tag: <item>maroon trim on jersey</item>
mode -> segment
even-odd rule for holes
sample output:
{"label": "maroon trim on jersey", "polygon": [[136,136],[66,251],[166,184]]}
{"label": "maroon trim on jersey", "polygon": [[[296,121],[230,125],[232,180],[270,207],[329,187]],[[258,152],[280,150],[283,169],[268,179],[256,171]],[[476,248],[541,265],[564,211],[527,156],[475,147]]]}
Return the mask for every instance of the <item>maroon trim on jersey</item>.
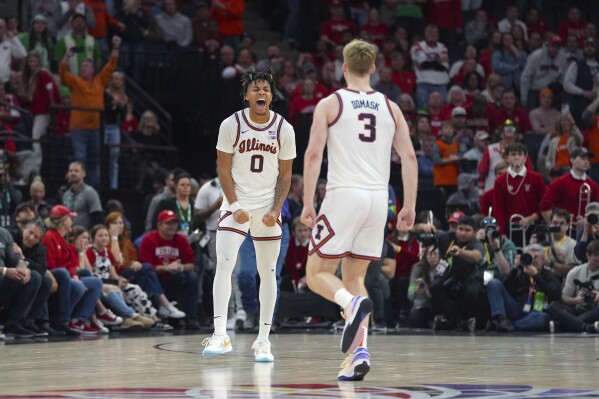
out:
{"label": "maroon trim on jersey", "polygon": [[217,227],[217,230],[220,231],[228,231],[236,233],[241,235],[245,237],[247,237],[247,233],[237,229],[226,227]]}
{"label": "maroon trim on jersey", "polygon": [[320,215],[316,220],[314,224],[315,227],[318,223],[318,222],[322,220],[327,227],[327,230],[328,228],[330,234],[326,237],[317,245],[314,241],[313,237],[314,233],[314,228],[313,230],[310,239],[310,241],[313,247],[309,252],[309,256],[310,255],[316,251],[332,238],[335,234],[335,233],[331,227],[325,215]]}
{"label": "maroon trim on jersey", "polygon": [[276,222],[281,228],[282,230],[282,224],[280,220],[278,218]]}
{"label": "maroon trim on jersey", "polygon": [[336,96],[337,96],[339,103],[339,109],[338,113],[336,117],[332,122],[328,124],[328,127],[330,127],[334,125],[339,119],[340,118],[343,111],[343,103],[341,97],[337,92],[332,93]]}
{"label": "maroon trim on jersey", "polygon": [[270,124],[263,128],[254,127],[246,117],[245,113],[242,109],[241,114],[246,124],[252,129],[258,131],[264,131],[272,127],[279,116],[278,114],[273,112],[274,116]]}
{"label": "maroon trim on jersey", "polygon": [[360,255],[349,252],[349,257],[357,259],[367,260],[372,261],[378,261],[382,259],[379,257],[373,257],[362,255]]}
{"label": "maroon trim on jersey", "polygon": [[280,236],[264,237],[256,237],[252,236],[252,240],[255,241],[271,241],[280,240],[282,239],[282,235],[278,235]]}
{"label": "maroon trim on jersey", "polygon": [[219,218],[217,222],[217,227],[221,222],[221,221],[225,219],[227,217],[233,213],[229,211],[225,211],[225,213]]}
{"label": "maroon trim on jersey", "polygon": [[389,101],[388,97],[385,95],[384,94],[385,101],[387,105],[389,111],[394,122],[396,129],[397,127],[397,122],[394,115],[391,107]]}
{"label": "maroon trim on jersey", "polygon": [[236,121],[237,121],[237,132],[236,139],[233,145],[234,149],[238,143],[240,136],[240,121],[238,116],[236,111],[236,113],[234,113]]}
{"label": "maroon trim on jersey", "polygon": [[281,116],[279,124],[277,128],[277,142],[279,147],[279,151],[281,150],[280,135],[281,130],[283,122],[283,118]]}
{"label": "maroon trim on jersey", "polygon": [[365,94],[369,95],[377,93],[376,89],[368,92],[363,92],[347,88],[343,88],[343,90],[346,90],[354,93],[361,94]]}

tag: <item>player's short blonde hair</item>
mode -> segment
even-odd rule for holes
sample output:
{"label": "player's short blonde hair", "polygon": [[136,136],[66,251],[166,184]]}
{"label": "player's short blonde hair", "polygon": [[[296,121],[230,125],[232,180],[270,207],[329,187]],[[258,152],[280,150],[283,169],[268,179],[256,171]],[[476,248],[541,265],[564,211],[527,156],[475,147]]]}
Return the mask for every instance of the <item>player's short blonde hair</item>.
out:
{"label": "player's short blonde hair", "polygon": [[365,75],[369,74],[374,64],[377,55],[374,45],[359,39],[355,39],[346,45],[343,50],[344,61],[350,71],[358,75]]}

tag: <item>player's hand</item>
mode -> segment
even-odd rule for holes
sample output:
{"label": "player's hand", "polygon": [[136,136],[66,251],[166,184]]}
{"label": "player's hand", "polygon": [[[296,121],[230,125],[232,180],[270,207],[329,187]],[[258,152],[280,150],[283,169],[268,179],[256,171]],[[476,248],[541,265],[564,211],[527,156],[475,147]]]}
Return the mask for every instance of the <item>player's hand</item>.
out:
{"label": "player's hand", "polygon": [[244,224],[248,222],[249,222],[250,218],[249,214],[245,211],[241,209],[238,209],[233,215],[234,221],[240,224]]}
{"label": "player's hand", "polygon": [[313,206],[304,204],[300,218],[301,222],[312,229],[314,226],[316,219],[316,212]]}
{"label": "player's hand", "polygon": [[414,225],[415,217],[415,209],[411,208],[402,208],[397,216],[397,220],[396,229],[400,231],[408,231],[412,229]]}
{"label": "player's hand", "polygon": [[267,226],[268,227],[272,227],[276,224],[278,217],[278,212],[274,210],[271,210],[263,216],[262,220],[263,224]]}

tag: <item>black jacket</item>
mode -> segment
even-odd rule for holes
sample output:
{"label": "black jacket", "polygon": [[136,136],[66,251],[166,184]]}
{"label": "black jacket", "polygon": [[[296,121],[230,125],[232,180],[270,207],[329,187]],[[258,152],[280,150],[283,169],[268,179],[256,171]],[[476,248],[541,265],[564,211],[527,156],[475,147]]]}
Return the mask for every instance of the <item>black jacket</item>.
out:
{"label": "black jacket", "polygon": [[[503,282],[506,289],[515,301],[519,303],[525,303],[527,300],[531,283],[530,276],[526,275],[520,267],[514,267]],[[561,278],[548,268],[544,268],[533,278],[536,290],[544,293],[547,300],[550,303],[561,299]]]}

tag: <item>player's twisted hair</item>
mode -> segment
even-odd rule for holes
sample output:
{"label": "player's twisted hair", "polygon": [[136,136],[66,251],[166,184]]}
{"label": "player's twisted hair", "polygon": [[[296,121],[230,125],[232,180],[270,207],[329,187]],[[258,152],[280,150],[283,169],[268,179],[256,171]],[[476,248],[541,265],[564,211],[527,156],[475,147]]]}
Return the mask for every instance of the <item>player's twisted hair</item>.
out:
{"label": "player's twisted hair", "polygon": [[273,98],[276,94],[276,84],[274,76],[274,72],[268,66],[265,71],[257,72],[252,68],[243,74],[241,79],[242,87],[241,94],[242,104],[245,105],[246,103],[245,97],[251,82],[259,80],[264,80],[269,84]]}

